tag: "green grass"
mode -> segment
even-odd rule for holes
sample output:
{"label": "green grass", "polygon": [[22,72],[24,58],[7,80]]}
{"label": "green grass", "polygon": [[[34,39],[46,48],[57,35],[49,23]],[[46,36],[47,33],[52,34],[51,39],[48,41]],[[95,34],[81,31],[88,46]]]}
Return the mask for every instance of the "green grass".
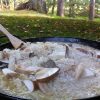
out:
{"label": "green grass", "polygon": [[[55,16],[50,16],[52,17],[45,15],[37,14],[36,12],[32,12],[24,11],[22,13],[18,11],[14,12],[13,11],[9,13],[8,12],[8,16],[6,12],[4,14],[2,11],[0,18],[0,23],[11,33],[20,36],[21,38],[34,37],[66,37],[77,37],[89,39],[94,40],[100,41],[100,19],[96,19],[96,20],[92,22],[85,18],[77,17],[77,19],[70,18],[70,19],[67,17],[63,17],[63,18]],[[2,42],[6,41],[6,39],[4,40],[0,40]],[[1,36],[3,34],[1,33],[0,33]]]}
{"label": "green grass", "polygon": [[34,11],[23,10],[19,11],[12,11],[6,10],[4,11],[0,11],[0,15],[3,16],[27,16],[25,17],[30,16],[36,17],[37,16],[46,17],[50,17],[45,14],[41,14]]}
{"label": "green grass", "polygon": [[[0,15],[3,16],[17,16],[21,17],[22,16],[27,16],[25,17],[29,16],[34,17],[40,17],[38,16],[42,17],[46,17],[50,18],[61,19],[61,17],[55,15],[47,14],[49,15],[43,14],[41,14],[31,10],[31,11],[26,10],[16,11],[12,11],[7,10],[3,11],[0,11]],[[75,18],[71,18],[67,16],[63,17],[63,19],[71,19],[84,20],[88,20],[88,18],[87,17],[77,16]],[[95,18],[94,21],[100,22],[100,18]]]}

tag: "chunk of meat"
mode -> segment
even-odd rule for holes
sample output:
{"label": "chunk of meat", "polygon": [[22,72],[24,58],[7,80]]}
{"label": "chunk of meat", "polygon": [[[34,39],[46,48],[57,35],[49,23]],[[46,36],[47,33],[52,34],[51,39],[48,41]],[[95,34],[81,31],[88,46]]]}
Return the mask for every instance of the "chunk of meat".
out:
{"label": "chunk of meat", "polygon": [[77,50],[83,53],[87,54],[90,53],[86,50],[82,48],[76,48]]}

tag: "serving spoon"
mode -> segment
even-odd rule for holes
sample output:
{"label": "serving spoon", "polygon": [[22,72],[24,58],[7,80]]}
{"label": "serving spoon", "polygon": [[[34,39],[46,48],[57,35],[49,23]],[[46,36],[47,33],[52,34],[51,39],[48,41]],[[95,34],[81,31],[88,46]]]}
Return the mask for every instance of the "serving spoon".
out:
{"label": "serving spoon", "polygon": [[15,49],[17,49],[23,44],[25,44],[25,42],[17,38],[10,33],[0,24],[0,31],[4,33],[8,38]]}

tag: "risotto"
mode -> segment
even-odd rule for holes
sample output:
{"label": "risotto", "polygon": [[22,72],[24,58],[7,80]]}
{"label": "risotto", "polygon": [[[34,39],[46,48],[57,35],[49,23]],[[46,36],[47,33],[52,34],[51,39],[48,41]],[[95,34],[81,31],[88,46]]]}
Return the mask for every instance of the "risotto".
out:
{"label": "risotto", "polygon": [[[31,43],[27,42],[24,47],[22,47],[16,50],[7,48],[2,51],[0,51],[0,61],[1,61],[7,64],[7,66],[1,66],[0,75],[0,87],[1,92],[3,92],[9,95],[10,95],[23,98],[35,100],[68,100],[86,98],[95,96],[100,95],[100,51],[91,47],[86,46],[74,43],[53,42],[41,42]],[[56,73],[52,78],[47,76],[50,76]],[[45,77],[47,77],[47,79],[42,79]]]}

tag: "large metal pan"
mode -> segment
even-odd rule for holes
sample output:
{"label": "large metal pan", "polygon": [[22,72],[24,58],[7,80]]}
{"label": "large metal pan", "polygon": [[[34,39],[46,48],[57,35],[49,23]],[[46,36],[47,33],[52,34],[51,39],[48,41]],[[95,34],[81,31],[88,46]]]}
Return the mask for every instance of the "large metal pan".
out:
{"label": "large metal pan", "polygon": [[[65,42],[76,43],[86,45],[92,47],[96,49],[99,49],[100,51],[100,42],[90,40],[78,38],[66,37],[43,37],[41,38],[32,38],[24,39],[24,41],[35,42],[47,42],[45,41],[54,42]],[[0,93],[0,96],[1,100],[26,100],[24,99],[23,99],[11,96],[4,93]],[[3,50],[5,48],[12,48],[12,47],[11,43],[1,43],[0,46],[0,50]],[[98,100],[96,99],[100,100],[100,96],[95,96],[97,97],[84,98],[80,100]]]}

